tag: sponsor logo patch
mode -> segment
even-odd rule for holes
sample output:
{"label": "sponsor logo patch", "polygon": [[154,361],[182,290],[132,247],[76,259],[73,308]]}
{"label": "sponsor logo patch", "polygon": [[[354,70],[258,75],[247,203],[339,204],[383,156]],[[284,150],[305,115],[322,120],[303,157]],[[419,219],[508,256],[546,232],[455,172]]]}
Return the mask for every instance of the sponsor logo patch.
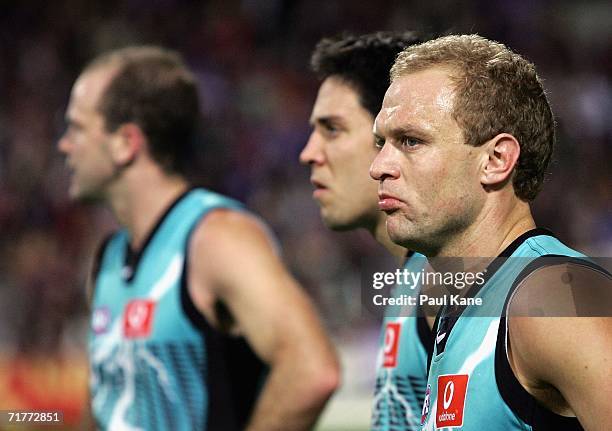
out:
{"label": "sponsor logo patch", "polygon": [[399,344],[399,340],[401,327],[401,323],[387,323],[385,332],[384,345],[384,354],[383,367],[390,368],[394,368],[397,364],[397,356]]}
{"label": "sponsor logo patch", "polygon": [[93,332],[97,335],[107,332],[109,327],[111,318],[111,314],[109,308],[105,306],[101,306],[94,309],[91,319],[91,324]]}
{"label": "sponsor logo patch", "polygon": [[436,428],[457,427],[463,426],[463,419],[466,397],[469,376],[465,374],[460,375],[442,375],[438,377],[437,395]]}
{"label": "sponsor logo patch", "polygon": [[151,300],[141,299],[135,299],[128,303],[125,309],[123,324],[123,330],[125,338],[145,338],[149,336],[151,332],[153,321],[155,305],[155,302]]}
{"label": "sponsor logo patch", "polygon": [[422,410],[421,422],[421,426],[425,425],[429,412],[430,402],[431,385],[429,384],[428,383],[427,388],[425,395],[424,402]]}

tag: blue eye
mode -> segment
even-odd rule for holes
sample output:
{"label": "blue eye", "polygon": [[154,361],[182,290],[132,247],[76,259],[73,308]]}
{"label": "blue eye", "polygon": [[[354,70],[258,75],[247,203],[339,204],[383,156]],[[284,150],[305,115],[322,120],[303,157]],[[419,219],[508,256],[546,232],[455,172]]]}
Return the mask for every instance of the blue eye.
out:
{"label": "blue eye", "polygon": [[401,143],[402,147],[414,147],[421,143],[422,142],[418,139],[412,137],[406,136],[408,137],[404,137],[401,139]]}

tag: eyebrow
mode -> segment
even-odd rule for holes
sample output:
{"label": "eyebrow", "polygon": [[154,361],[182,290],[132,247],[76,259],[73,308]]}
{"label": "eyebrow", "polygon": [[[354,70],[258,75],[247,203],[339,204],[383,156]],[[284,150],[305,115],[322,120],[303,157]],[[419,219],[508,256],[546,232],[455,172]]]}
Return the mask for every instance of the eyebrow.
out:
{"label": "eyebrow", "polygon": [[[385,135],[396,139],[400,137],[409,136],[413,136],[420,139],[427,140],[431,140],[431,135],[425,130],[409,125],[402,126],[396,127],[390,129]],[[378,133],[374,133],[375,136],[382,139],[384,137]]]}
{"label": "eyebrow", "polygon": [[335,122],[339,123],[344,126],[344,121],[341,117],[331,115],[333,116],[323,116],[309,119],[309,122],[313,127],[315,124],[328,125]]}

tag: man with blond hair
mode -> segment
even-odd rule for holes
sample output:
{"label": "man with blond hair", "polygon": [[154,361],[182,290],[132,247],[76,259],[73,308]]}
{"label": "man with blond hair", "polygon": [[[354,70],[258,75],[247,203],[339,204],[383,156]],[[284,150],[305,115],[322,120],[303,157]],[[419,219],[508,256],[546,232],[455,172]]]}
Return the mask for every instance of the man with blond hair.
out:
{"label": "man with blond hair", "polygon": [[612,344],[609,340],[612,331],[610,274],[580,253],[564,245],[548,231],[536,228],[529,206],[540,190],[554,145],[554,119],[543,88],[532,63],[500,44],[475,35],[454,35],[406,48],[397,58],[391,72],[391,82],[374,125],[379,153],[371,167],[371,176],[379,182],[379,208],[387,214],[387,230],[393,242],[425,254],[435,271],[458,267],[486,274],[482,283],[475,283],[441,308],[433,328],[436,340],[430,364],[422,421],[422,430],[459,429],[470,431],[609,429],[612,419]]}

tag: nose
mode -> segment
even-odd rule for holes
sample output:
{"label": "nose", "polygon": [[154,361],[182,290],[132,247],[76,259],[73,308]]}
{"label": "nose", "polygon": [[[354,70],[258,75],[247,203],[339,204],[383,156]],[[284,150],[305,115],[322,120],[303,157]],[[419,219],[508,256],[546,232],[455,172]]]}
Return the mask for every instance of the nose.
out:
{"label": "nose", "polygon": [[391,179],[397,179],[400,175],[400,171],[397,162],[398,150],[391,145],[387,143],[385,143],[371,164],[369,172],[371,177],[375,180],[380,181],[390,178]]}
{"label": "nose", "polygon": [[69,139],[67,137],[65,132],[60,138],[57,145],[58,151],[59,151],[63,154],[68,154],[68,151],[69,153],[71,147],[71,143]]}
{"label": "nose", "polygon": [[299,156],[300,163],[306,165],[316,164],[319,165],[324,163],[325,157],[323,150],[321,141],[317,133],[314,129],[308,140],[306,145],[301,152]]}

